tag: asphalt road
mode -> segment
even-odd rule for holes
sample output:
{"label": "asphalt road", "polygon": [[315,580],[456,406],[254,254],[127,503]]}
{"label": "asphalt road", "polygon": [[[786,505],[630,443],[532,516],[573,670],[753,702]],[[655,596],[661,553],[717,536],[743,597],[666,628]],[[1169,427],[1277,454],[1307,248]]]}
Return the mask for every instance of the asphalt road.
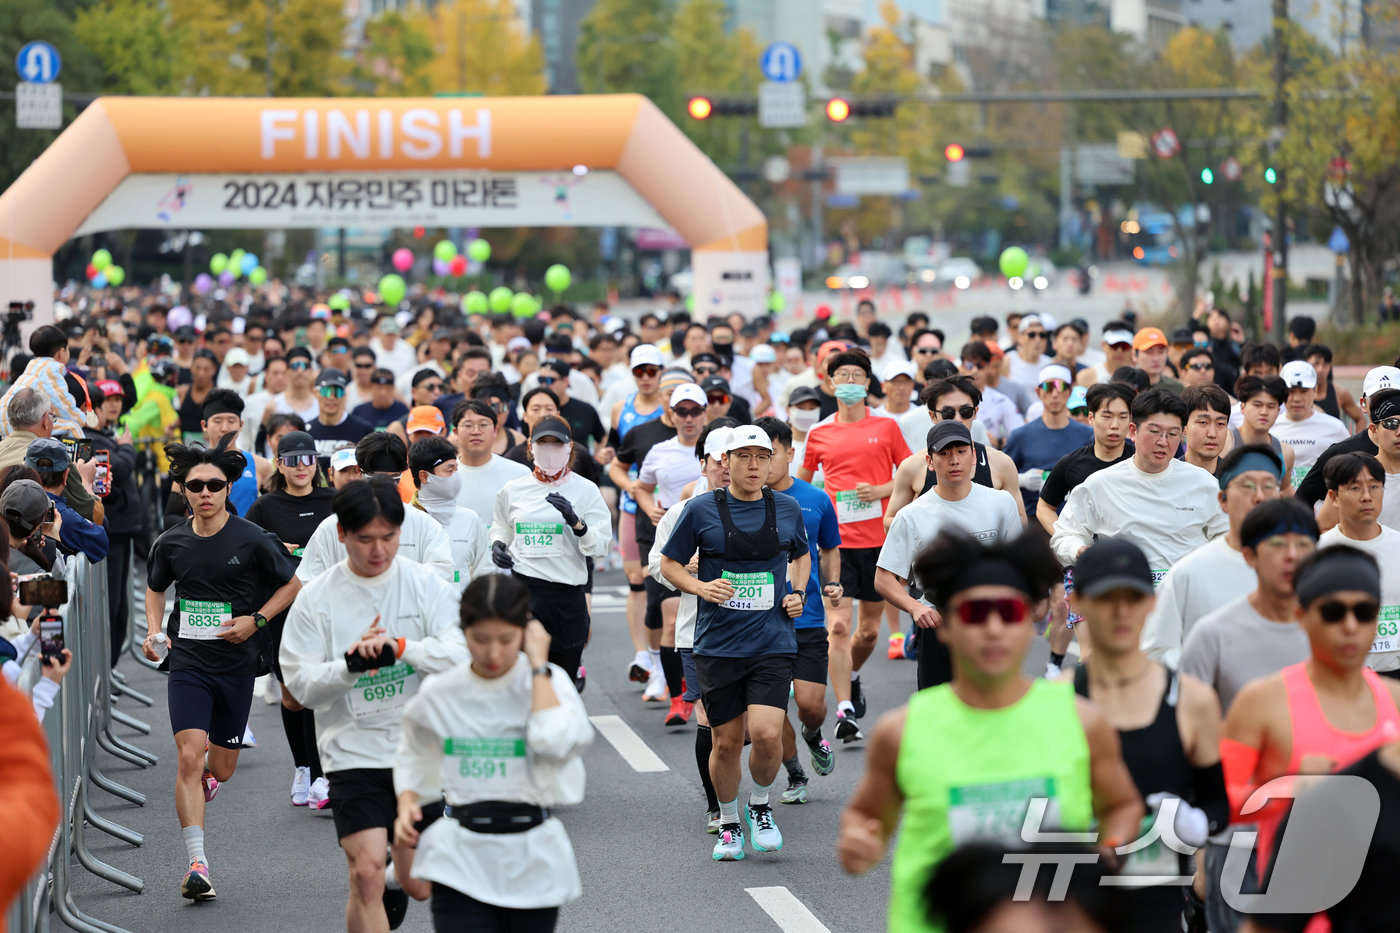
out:
{"label": "asphalt road", "polygon": [[[584,696],[591,717],[617,717],[666,769],[639,772],[601,732],[585,756],[589,780],[585,802],[560,813],[574,844],[583,883],[583,897],[561,911],[560,931],[579,931],[736,929],[793,933],[848,933],[883,929],[889,862],[862,878],[846,876],[834,855],[839,814],[864,769],[864,742],[837,746],[837,769],[825,779],[812,774],[804,746],[801,757],[811,780],[807,805],[776,807],[786,846],[779,853],[749,854],[742,862],[715,862],[709,857],[714,838],[705,832],[705,804],[696,773],[693,726],[666,729],[662,704],[643,704],[640,685],[625,680],[633,651],[622,613],[626,590],[619,572],[598,578],[592,641],[584,657],[589,679]],[[86,833],[97,857],[146,880],[145,892],[135,895],[87,873],[74,861],[74,897],[81,910],[133,933],[264,933],[342,930],[348,876],[329,812],[292,807],[288,795],[293,768],[277,708],[255,697],[251,721],[259,746],[241,753],[237,772],[207,809],[206,844],[218,900],[196,905],[181,899],[178,888],[187,863],[171,795],[174,777],[174,744],[170,736],[164,677],[126,659],[121,665],[134,687],[156,699],[152,709],[123,698],[118,707],[153,726],[148,738],[118,727],[118,735],[161,756],[158,765],[142,770],[99,752],[99,764],[108,776],[149,796],[141,808],[94,789],[91,796],[99,814],[145,834],[145,845],[136,849],[93,829]],[[888,659],[882,649],[868,661],[863,678],[873,726],[876,716],[903,702],[915,688],[914,662]],[[431,920],[427,904],[413,904],[401,930],[430,931]],[[1046,642],[1038,640],[1026,670],[1044,671]],[[787,782],[781,771],[775,792]]]}

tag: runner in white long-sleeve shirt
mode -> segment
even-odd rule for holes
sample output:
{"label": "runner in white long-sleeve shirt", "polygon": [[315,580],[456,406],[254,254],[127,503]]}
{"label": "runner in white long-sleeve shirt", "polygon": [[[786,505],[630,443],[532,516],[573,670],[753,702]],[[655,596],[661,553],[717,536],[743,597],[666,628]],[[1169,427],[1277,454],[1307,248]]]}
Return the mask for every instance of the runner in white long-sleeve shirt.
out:
{"label": "runner in white long-sleeve shirt", "polygon": [[[582,802],[586,775],[580,755],[593,741],[593,728],[565,669],[549,663],[550,637],[539,620],[528,620],[531,592],[512,576],[491,574],[474,579],[463,594],[460,617],[471,661],[431,679],[406,708],[394,769],[399,811],[395,826],[396,852],[416,845],[412,873],[415,881],[430,883],[435,930],[492,930],[542,933],[555,929],[559,907],[581,896],[581,884],[571,843],[562,823],[549,812],[552,807]],[[448,807],[445,817],[425,826],[423,803],[444,797]]]}
{"label": "runner in white long-sleeve shirt", "polygon": [[460,593],[475,576],[493,571],[490,559],[490,544],[485,524],[472,509],[459,504],[462,481],[456,449],[446,438],[431,436],[414,443],[409,452],[409,466],[416,489],[410,506],[431,516],[449,536],[454,564],[453,582]]}
{"label": "runner in white long-sleeve shirt", "polygon": [[429,569],[397,554],[406,511],[392,479],[376,476],[338,489],[333,501],[338,533],[348,556],[307,584],[288,616],[279,656],[286,688],[303,706],[315,710],[318,748],[329,785],[337,835],[349,864],[350,888],[345,921],[350,933],[391,929],[402,920],[408,897],[400,890],[385,890],[385,865],[396,809],[392,770],[404,708],[418,690],[422,676],[448,670],[468,658],[458,621],[458,592]]}

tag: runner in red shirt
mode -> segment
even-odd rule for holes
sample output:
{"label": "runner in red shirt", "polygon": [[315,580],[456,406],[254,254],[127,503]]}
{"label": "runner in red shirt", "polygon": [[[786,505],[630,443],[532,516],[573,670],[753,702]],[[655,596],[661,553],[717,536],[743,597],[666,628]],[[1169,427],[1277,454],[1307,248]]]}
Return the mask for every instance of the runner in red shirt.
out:
{"label": "runner in red shirt", "polygon": [[847,743],[863,737],[857,724],[867,708],[859,684],[859,671],[877,643],[884,602],[874,586],[876,563],[885,540],[883,515],[893,488],[893,473],[910,453],[897,420],[872,416],[865,400],[872,372],[869,357],[862,351],[855,349],[831,354],[826,363],[839,407],[833,419],[818,424],[809,432],[799,479],[810,482],[819,467],[825,473],[825,490],[835,503],[841,535],[841,584],[844,596],[860,602],[857,631],[852,636],[850,602],[842,599],[840,607],[828,602],[829,670],[838,706],[835,736]]}

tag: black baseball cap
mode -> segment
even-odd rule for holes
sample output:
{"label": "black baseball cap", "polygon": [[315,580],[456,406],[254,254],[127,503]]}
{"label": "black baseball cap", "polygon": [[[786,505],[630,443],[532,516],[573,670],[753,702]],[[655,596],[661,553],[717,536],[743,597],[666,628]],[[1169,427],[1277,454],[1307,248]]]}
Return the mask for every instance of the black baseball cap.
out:
{"label": "black baseball cap", "polygon": [[282,436],[277,443],[277,453],[278,457],[308,454],[317,454],[316,443],[309,433],[300,431],[292,431]]}
{"label": "black baseball cap", "polygon": [[565,443],[572,442],[572,437],[568,424],[559,418],[551,417],[546,417],[538,421],[532,430],[530,439],[534,441],[544,437],[551,437]]}
{"label": "black baseball cap", "polygon": [[939,452],[952,445],[959,444],[971,446],[973,442],[969,429],[958,420],[948,420],[939,422],[931,427],[926,436],[927,450],[934,452]]}
{"label": "black baseball cap", "polygon": [[790,406],[794,406],[801,403],[811,401],[820,403],[820,396],[816,388],[804,385],[793,389],[790,394],[788,404]]}
{"label": "black baseball cap", "polygon": [[1124,538],[1100,538],[1079,556],[1074,568],[1075,591],[1089,598],[1095,598],[1115,589],[1128,589],[1150,595],[1154,592],[1153,574],[1146,557],[1137,545]]}
{"label": "black baseball cap", "polygon": [[1191,344],[1194,342],[1193,332],[1191,328],[1183,327],[1178,327],[1171,332],[1169,339],[1169,343],[1174,345]]}
{"label": "black baseball cap", "polygon": [[174,340],[182,342],[192,342],[196,340],[197,335],[195,329],[190,325],[184,325],[176,329],[174,336]]}
{"label": "black baseball cap", "polygon": [[334,367],[326,367],[320,371],[315,383],[317,387],[328,385],[344,388],[348,385],[349,380],[345,373]]}
{"label": "black baseball cap", "polygon": [[719,367],[723,367],[729,365],[716,354],[708,352],[703,352],[693,355],[690,360],[692,369],[698,363],[710,363]]}
{"label": "black baseball cap", "polygon": [[726,379],[717,375],[709,375],[700,383],[700,387],[707,395],[713,392],[718,392],[726,394],[731,394],[730,386]]}

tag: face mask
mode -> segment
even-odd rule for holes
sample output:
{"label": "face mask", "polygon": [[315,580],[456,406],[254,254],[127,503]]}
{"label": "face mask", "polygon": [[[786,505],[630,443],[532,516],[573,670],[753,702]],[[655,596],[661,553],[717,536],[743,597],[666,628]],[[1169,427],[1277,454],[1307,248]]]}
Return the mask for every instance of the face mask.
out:
{"label": "face mask", "polygon": [[461,472],[456,472],[446,477],[429,474],[424,480],[418,494],[419,501],[430,515],[441,523],[453,516],[461,487],[462,477]]}
{"label": "face mask", "polygon": [[820,418],[820,409],[805,410],[797,408],[788,408],[790,425],[795,429],[804,433],[810,430]]}
{"label": "face mask", "polygon": [[713,351],[718,355],[732,355],[733,345],[732,343],[728,343],[712,342]]}
{"label": "face mask", "polygon": [[853,405],[861,402],[866,398],[868,389],[864,386],[850,383],[835,386],[835,396],[841,402],[849,405]]}
{"label": "face mask", "polygon": [[568,464],[571,451],[571,445],[559,444],[535,444],[532,451],[536,464],[542,472],[548,475],[553,475],[562,471]]}

